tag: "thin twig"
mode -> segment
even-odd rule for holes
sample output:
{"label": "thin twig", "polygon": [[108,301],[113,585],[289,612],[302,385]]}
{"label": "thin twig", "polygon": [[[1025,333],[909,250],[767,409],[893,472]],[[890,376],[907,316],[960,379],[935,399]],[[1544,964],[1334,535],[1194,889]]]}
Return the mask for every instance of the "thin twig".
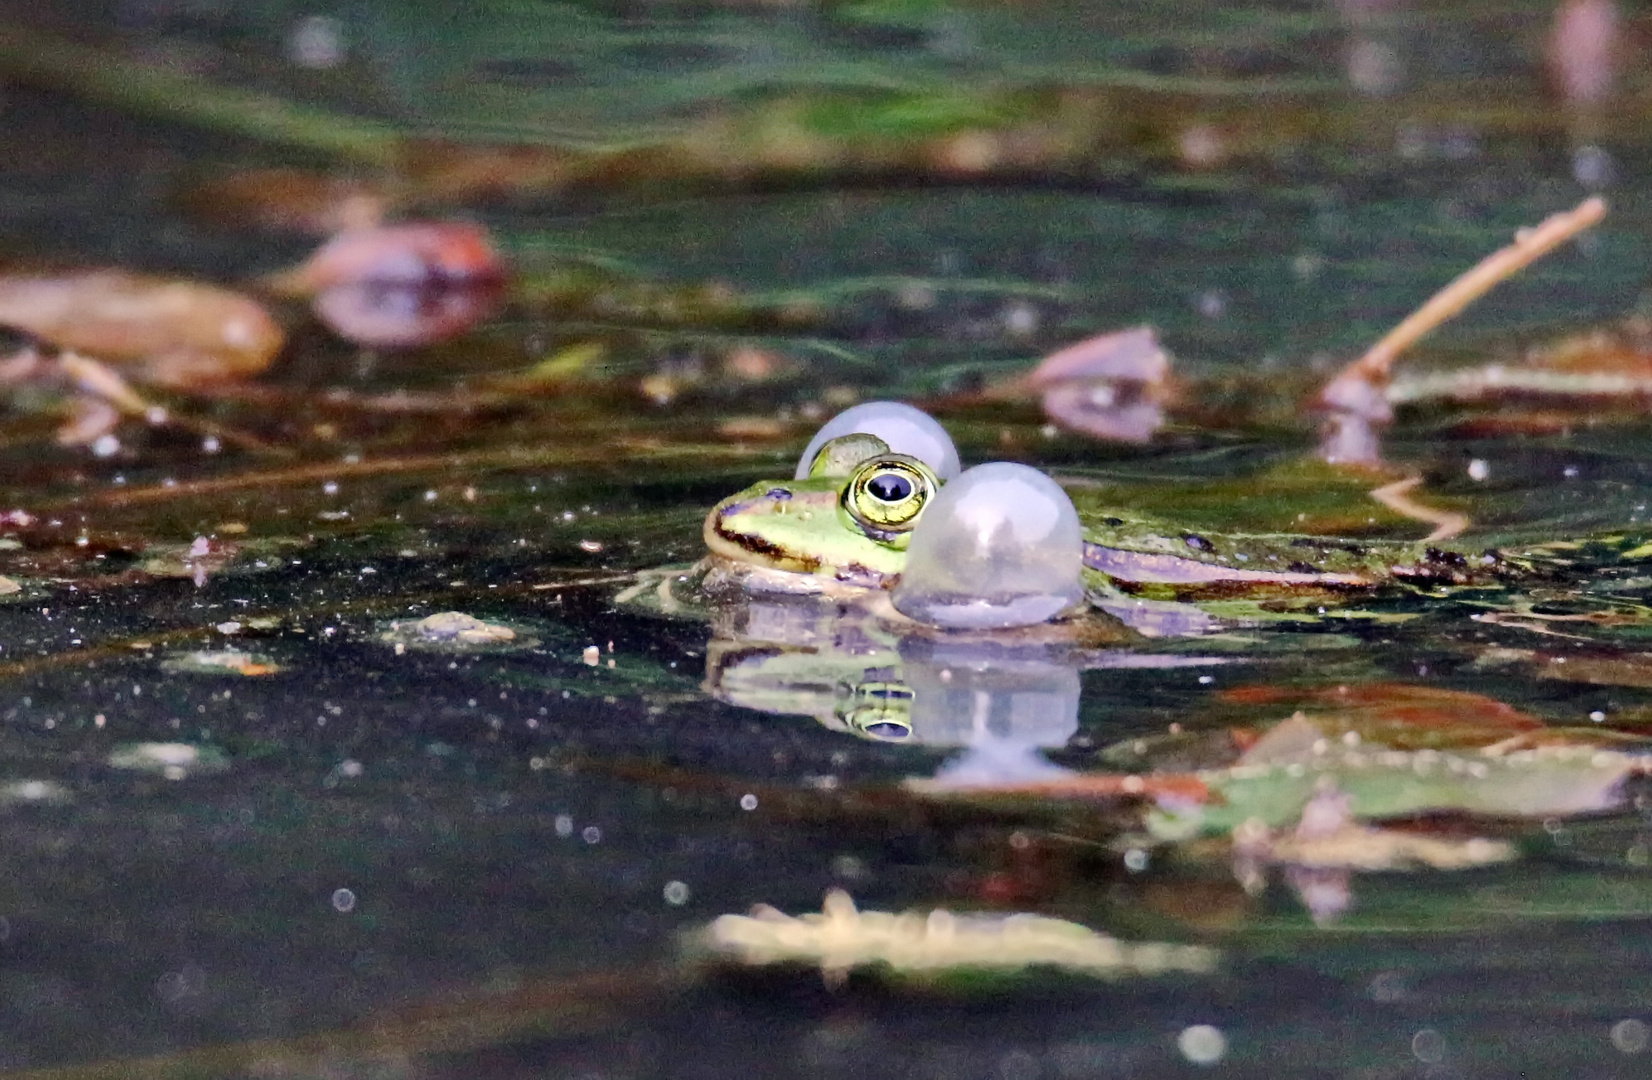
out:
{"label": "thin twig", "polygon": [[1497,285],[1604,218],[1607,208],[1603,199],[1591,196],[1571,211],[1553,214],[1536,227],[1518,231],[1513,243],[1496,251],[1451,282],[1390,331],[1333,380],[1333,384],[1349,377],[1380,384],[1387,382],[1393,361],[1400,353],[1461,312]]}
{"label": "thin twig", "polygon": [[1422,482],[1421,476],[1414,476],[1376,488],[1368,493],[1371,498],[1388,508],[1408,518],[1421,521],[1435,526],[1434,530],[1425,538],[1425,542],[1437,542],[1455,537],[1467,529],[1471,522],[1467,516],[1460,513],[1435,509],[1413,501],[1408,493]]}

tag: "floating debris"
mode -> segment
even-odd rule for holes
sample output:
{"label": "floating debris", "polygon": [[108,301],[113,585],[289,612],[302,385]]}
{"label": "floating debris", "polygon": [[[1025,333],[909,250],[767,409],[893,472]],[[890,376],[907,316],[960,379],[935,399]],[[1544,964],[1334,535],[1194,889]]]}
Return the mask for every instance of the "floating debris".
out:
{"label": "floating debris", "polygon": [[61,804],[71,800],[71,792],[65,785],[51,780],[29,779],[23,780],[0,781],[0,807],[22,804]]}
{"label": "floating debris", "polygon": [[399,654],[409,648],[438,651],[486,649],[526,649],[538,644],[538,639],[507,624],[489,622],[462,612],[448,610],[413,621],[393,621],[380,635],[380,639],[393,645]]}
{"label": "floating debris", "polygon": [[1269,755],[1261,761],[1248,758],[1229,768],[1196,773],[1219,798],[1191,811],[1201,816],[1206,830],[1226,831],[1254,817],[1274,828],[1296,820],[1320,784],[1332,784],[1351,798],[1354,815],[1363,820],[1395,819],[1423,813],[1452,813],[1521,819],[1559,818],[1614,809],[1623,802],[1625,779],[1648,770],[1647,756],[1588,745],[1543,745],[1528,748],[1524,741],[1460,753],[1427,749],[1410,751],[1352,746],[1319,738],[1300,753]]}
{"label": "floating debris", "polygon": [[1134,443],[1147,443],[1164,423],[1164,408],[1170,397],[1170,358],[1151,327],[1143,326],[1090,338],[1045,357],[1023,384],[1041,395],[1044,414],[1063,428],[1107,440]]}
{"label": "floating debris", "polygon": [[1257,861],[1319,869],[1344,869],[1360,871],[1385,871],[1418,869],[1451,870],[1470,869],[1514,861],[1519,856],[1516,847],[1508,842],[1478,837],[1455,839],[1389,829],[1381,829],[1351,824],[1329,835],[1305,837],[1289,834],[1276,835],[1255,818],[1234,830],[1235,845]]}
{"label": "floating debris", "polygon": [[1284,864],[1318,870],[1390,871],[1423,868],[1452,871],[1513,861],[1519,854],[1511,843],[1478,837],[1452,838],[1361,825],[1355,820],[1351,799],[1326,778],[1322,780],[1293,830],[1275,831],[1258,818],[1249,818],[1232,830],[1235,857],[1246,862]]}
{"label": "floating debris", "polygon": [[834,889],[826,894],[822,912],[791,917],[767,905],[757,905],[749,916],[723,915],[699,932],[694,943],[715,958],[747,966],[790,964],[821,968],[829,983],[838,984],[854,969],[879,968],[901,975],[939,975],[971,971],[1015,972],[1039,966],[1104,978],[1177,972],[1208,973],[1214,969],[1219,953],[1206,947],[1155,942],[1125,942],[1068,921],[1031,914],[956,914],[940,909],[924,913],[860,912],[847,893]]}
{"label": "floating debris", "polygon": [[176,742],[142,742],[118,746],[111,751],[106,763],[112,768],[157,773],[168,779],[180,780],[192,773],[219,771],[228,767],[228,758],[220,750],[195,744]]}
{"label": "floating debris", "polygon": [[1605,218],[1606,203],[1593,196],[1568,212],[1554,214],[1535,227],[1518,231],[1513,243],[1492,253],[1448,284],[1329,381],[1320,392],[1317,403],[1326,420],[1319,455],[1331,463],[1374,465],[1381,461],[1377,429],[1390,423],[1394,415],[1386,393],[1392,378],[1393,363],[1400,354],[1503,281]]}
{"label": "floating debris", "polygon": [[167,659],[162,665],[163,670],[175,673],[198,674],[230,674],[249,677],[274,675],[284,669],[267,656],[238,650],[198,650]]}
{"label": "floating debris", "polygon": [[146,380],[186,391],[248,378],[265,370],[283,346],[284,333],[260,303],[237,292],[200,282],[145,277],[112,269],[51,274],[0,274],[0,321],[28,332],[56,346],[118,365]]}

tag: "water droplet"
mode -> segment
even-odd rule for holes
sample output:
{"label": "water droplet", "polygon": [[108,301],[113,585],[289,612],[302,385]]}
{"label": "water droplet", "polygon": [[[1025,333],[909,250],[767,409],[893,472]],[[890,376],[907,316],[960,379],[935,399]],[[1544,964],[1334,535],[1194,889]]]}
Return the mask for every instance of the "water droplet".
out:
{"label": "water droplet", "polygon": [[1639,1053],[1647,1047],[1652,1031],[1644,1021],[1632,1018],[1619,1021],[1610,1028],[1610,1038],[1613,1046],[1621,1052],[1627,1054]]}
{"label": "water droplet", "polygon": [[1426,1064],[1436,1064],[1444,1059],[1446,1052],[1446,1043],[1444,1037],[1436,1030],[1424,1028],[1414,1034],[1411,1044],[1413,1055],[1420,1061]]}
{"label": "water droplet", "polygon": [[1194,1065],[1214,1065],[1224,1056],[1227,1048],[1226,1038],[1220,1029],[1211,1025],[1201,1024],[1187,1027],[1178,1035],[1177,1046],[1183,1057]]}

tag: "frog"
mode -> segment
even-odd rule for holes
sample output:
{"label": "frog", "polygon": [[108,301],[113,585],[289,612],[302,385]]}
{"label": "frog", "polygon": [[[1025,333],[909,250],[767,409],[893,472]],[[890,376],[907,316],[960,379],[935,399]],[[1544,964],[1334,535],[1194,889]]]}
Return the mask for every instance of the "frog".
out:
{"label": "frog", "polygon": [[[708,553],[700,583],[712,590],[840,596],[891,591],[901,579],[912,534],[942,483],[924,461],[892,450],[877,436],[856,433],[823,445],[802,479],[760,481],[716,504],[705,519],[703,534]],[[1083,528],[1083,575],[1091,597],[1139,596],[1167,601],[1296,594],[1331,597],[1363,593],[1388,583],[1455,586],[1492,581],[1530,568],[1530,561],[1497,549],[1386,538],[1344,538],[1282,532],[1222,533],[1190,530],[1163,519],[1111,505],[1081,479],[1064,484]]]}

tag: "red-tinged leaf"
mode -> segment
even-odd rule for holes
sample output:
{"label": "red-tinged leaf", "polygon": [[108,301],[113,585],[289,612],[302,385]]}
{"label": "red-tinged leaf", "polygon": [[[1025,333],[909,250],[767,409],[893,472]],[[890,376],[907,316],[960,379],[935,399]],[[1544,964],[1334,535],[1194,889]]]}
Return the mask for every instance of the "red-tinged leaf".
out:
{"label": "red-tinged leaf", "polygon": [[468,331],[494,312],[502,295],[506,272],[503,260],[483,227],[460,223],[411,223],[391,226],[352,229],[335,236],[299,268],[266,281],[278,293],[311,297],[315,314],[340,336],[364,346],[391,348],[417,347],[446,340]]}
{"label": "red-tinged leaf", "polygon": [[1148,442],[1164,421],[1163,405],[1168,395],[1170,359],[1151,328],[1144,326],[1097,336],[1068,347],[1046,357],[1021,385],[1040,392],[1045,415],[1066,429],[1113,441]]}
{"label": "red-tinged leaf", "polygon": [[1299,710],[1328,737],[1353,732],[1367,743],[1399,749],[1481,747],[1514,735],[1544,729],[1544,722],[1505,703],[1479,694],[1414,684],[1380,682],[1311,687],[1253,685],[1230,688],[1219,693],[1218,698],[1228,704]]}
{"label": "red-tinged leaf", "polygon": [[1123,380],[1156,385],[1165,383],[1169,375],[1170,360],[1151,327],[1143,326],[1092,337],[1046,356],[1028,377],[1028,384],[1042,389],[1061,382],[1105,380]]}

